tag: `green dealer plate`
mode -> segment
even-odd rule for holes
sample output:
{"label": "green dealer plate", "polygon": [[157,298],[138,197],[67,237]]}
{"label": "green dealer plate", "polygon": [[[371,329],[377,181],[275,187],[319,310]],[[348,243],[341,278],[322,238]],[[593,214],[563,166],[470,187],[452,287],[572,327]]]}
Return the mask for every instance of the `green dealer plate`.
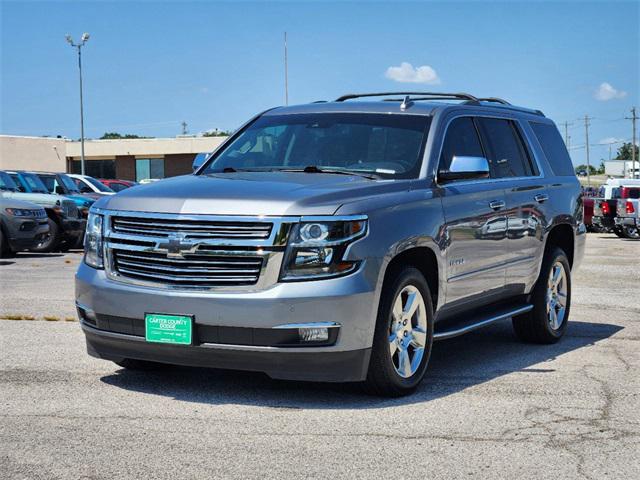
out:
{"label": "green dealer plate", "polygon": [[191,345],[192,341],[192,327],[193,319],[191,316],[148,313],[150,314],[145,314],[145,337],[148,342]]}

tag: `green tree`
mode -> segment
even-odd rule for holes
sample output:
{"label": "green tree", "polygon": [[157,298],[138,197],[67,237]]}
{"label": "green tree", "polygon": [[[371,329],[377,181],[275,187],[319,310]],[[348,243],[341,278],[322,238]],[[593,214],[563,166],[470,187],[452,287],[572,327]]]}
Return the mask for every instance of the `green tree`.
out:
{"label": "green tree", "polygon": [[[615,159],[630,160],[632,159],[632,146],[631,142],[628,142],[619,147]],[[636,144],[635,148],[636,160],[640,158],[638,155],[640,152],[639,148]]]}
{"label": "green tree", "polygon": [[115,132],[105,132],[102,137],[100,137],[101,140],[110,139],[129,139],[150,138],[154,138],[152,137],[148,137],[140,136],[133,134],[123,134],[125,135]]}
{"label": "green tree", "polygon": [[216,128],[216,130],[205,132],[201,135],[204,137],[213,137],[226,136],[230,136],[231,132],[223,130],[217,130]]}

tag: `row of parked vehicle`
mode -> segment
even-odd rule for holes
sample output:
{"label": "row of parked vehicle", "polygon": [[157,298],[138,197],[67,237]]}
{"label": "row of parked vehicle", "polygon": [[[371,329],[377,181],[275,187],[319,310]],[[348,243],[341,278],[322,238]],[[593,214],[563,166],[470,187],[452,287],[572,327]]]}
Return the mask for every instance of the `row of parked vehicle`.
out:
{"label": "row of parked vehicle", "polygon": [[639,229],[640,225],[640,180],[634,179],[610,179],[596,191],[586,190],[584,200],[584,220],[588,230],[594,232],[612,232],[621,238],[640,239]]}
{"label": "row of parked vehicle", "polygon": [[78,247],[82,245],[89,209],[96,200],[106,195],[113,195],[118,191],[132,186],[137,183],[124,180],[99,180],[89,176],[73,174],[9,170],[0,171],[0,255],[25,250],[37,252],[48,252]]}

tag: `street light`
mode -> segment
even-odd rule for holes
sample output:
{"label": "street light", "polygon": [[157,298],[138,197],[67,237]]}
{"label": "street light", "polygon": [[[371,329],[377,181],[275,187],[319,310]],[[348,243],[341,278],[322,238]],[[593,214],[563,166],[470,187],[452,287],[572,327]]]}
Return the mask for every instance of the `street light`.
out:
{"label": "street light", "polygon": [[84,144],[84,135],[83,112],[83,99],[82,76],[81,51],[82,46],[89,40],[90,35],[86,32],[82,34],[80,42],[76,44],[69,34],[65,35],[65,39],[70,46],[77,48],[78,54],[79,78],[80,100],[80,116],[81,138],[81,174],[84,175],[85,171]]}

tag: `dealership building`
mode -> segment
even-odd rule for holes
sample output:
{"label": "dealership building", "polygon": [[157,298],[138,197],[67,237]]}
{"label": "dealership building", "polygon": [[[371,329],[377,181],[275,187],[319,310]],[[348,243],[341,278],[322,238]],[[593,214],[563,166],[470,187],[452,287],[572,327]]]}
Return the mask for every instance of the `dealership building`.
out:
{"label": "dealership building", "polygon": [[[185,174],[192,172],[192,164],[197,155],[214,151],[227,137],[180,136],[175,138],[85,140],[85,173],[96,178],[115,178],[138,181],[150,178],[162,178]],[[0,169],[32,170],[74,173],[80,173],[81,143],[61,138],[16,136],[0,135]]]}

